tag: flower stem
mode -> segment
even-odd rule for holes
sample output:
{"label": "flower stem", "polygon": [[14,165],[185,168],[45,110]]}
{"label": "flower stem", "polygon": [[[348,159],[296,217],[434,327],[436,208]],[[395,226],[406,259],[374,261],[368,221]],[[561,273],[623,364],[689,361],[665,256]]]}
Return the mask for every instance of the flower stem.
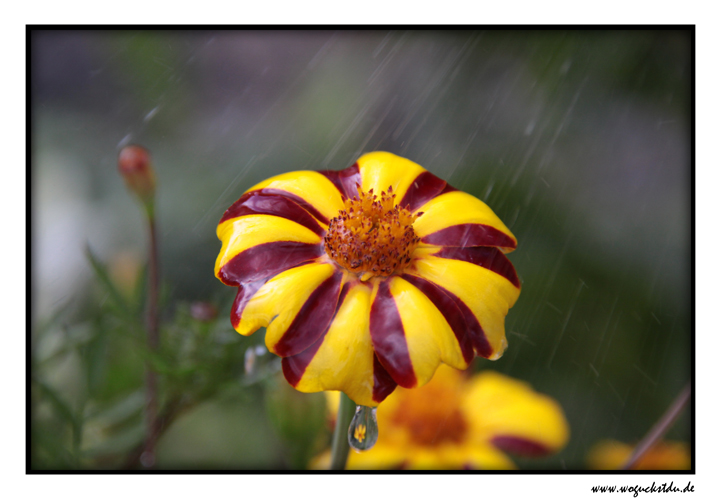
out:
{"label": "flower stem", "polygon": [[624,470],[629,470],[636,465],[641,458],[666,434],[669,429],[679,416],[691,397],[691,383],[688,383],[670,406],[665,413],[637,446],[627,461],[622,468]]}
{"label": "flower stem", "polygon": [[[146,323],[148,348],[155,353],[159,346],[158,319],[158,297],[159,281],[157,240],[155,219],[152,208],[146,210],[149,230],[149,250],[148,273],[149,286],[147,300]],[[145,368],[146,390],[146,438],[140,460],[142,465],[147,468],[153,467],[156,461],[155,448],[159,430],[158,417],[157,376],[153,369],[152,364],[148,361]]]}
{"label": "flower stem", "polygon": [[355,411],[355,404],[345,393],[341,392],[335,427],[332,439],[331,458],[330,470],[344,470],[346,463],[350,447],[348,440],[348,429]]}

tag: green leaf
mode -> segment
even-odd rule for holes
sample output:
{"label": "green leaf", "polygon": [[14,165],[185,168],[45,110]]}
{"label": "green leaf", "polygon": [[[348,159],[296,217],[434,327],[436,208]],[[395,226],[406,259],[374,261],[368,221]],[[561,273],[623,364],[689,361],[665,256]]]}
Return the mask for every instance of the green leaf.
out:
{"label": "green leaf", "polygon": [[113,283],[104,264],[99,261],[92,251],[89,246],[86,246],[86,255],[98,280],[105,291],[108,292],[111,302],[123,315],[129,318],[132,318],[132,310],[128,303],[121,293]]}
{"label": "green leaf", "polygon": [[141,443],[145,435],[145,427],[144,423],[139,423],[110,436],[101,442],[82,451],[83,458],[93,458],[105,455],[113,455],[127,452]]}
{"label": "green leaf", "polygon": [[56,391],[56,390],[41,380],[36,379],[35,382],[51,403],[53,407],[63,419],[69,423],[74,427],[80,426],[80,421],[79,419],[69,406]]}
{"label": "green leaf", "polygon": [[57,391],[43,381],[36,379],[35,382],[45,396],[62,419],[71,426],[72,432],[72,456],[77,460],[77,452],[80,447],[80,442],[82,435],[83,420],[82,416],[73,411],[70,407],[57,392]]}
{"label": "green leaf", "polygon": [[109,346],[109,340],[107,331],[102,328],[94,328],[94,335],[83,345],[79,346],[81,354],[85,362],[84,364],[87,386],[91,397],[95,397],[101,389],[104,382],[107,365],[107,353]]}
{"label": "green leaf", "polygon": [[145,395],[144,390],[138,390],[128,394],[104,408],[97,408],[94,410],[86,412],[86,420],[94,422],[106,426],[116,426],[137,415],[142,411],[145,403]]}

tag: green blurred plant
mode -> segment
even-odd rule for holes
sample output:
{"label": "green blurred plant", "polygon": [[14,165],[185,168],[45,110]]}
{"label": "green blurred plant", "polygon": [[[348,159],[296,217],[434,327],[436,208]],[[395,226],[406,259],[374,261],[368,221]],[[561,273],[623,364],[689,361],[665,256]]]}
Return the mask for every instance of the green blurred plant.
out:
{"label": "green blurred plant", "polygon": [[326,424],[326,400],[323,393],[304,394],[291,387],[280,374],[273,377],[268,377],[266,383],[267,388],[265,398],[266,411],[270,422],[286,448],[286,464],[293,469],[305,469],[312,458],[323,450],[328,440],[320,439]]}
{"label": "green blurred plant", "polygon": [[[313,446],[322,436],[325,404],[322,397],[299,393],[274,379],[280,367],[255,358],[251,364],[246,354],[264,351],[254,341],[233,331],[225,315],[219,319],[218,310],[230,310],[231,303],[215,301],[169,304],[167,289],[159,285],[157,303],[148,310],[147,303],[154,285],[148,278],[151,266],[141,269],[131,290],[124,289],[104,262],[88,246],[86,256],[97,282],[97,299],[90,302],[88,316],[76,323],[66,317],[66,308],[35,328],[31,340],[31,370],[30,393],[31,415],[31,468],[35,470],[75,469],[136,469],[153,466],[143,454],[154,450],[155,444],[178,418],[186,412],[235,388],[242,396],[258,384],[267,391],[267,411],[284,447],[284,466],[304,468],[308,460],[324,443]],[[140,196],[149,218],[154,216],[153,203]],[[158,329],[152,338],[145,334],[154,327]],[[149,374],[154,379],[151,387],[148,383]]]}

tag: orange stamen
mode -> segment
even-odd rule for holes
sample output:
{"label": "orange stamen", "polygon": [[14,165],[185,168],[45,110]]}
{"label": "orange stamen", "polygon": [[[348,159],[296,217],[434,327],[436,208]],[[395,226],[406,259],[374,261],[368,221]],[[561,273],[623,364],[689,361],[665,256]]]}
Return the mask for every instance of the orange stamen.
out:
{"label": "orange stamen", "polygon": [[421,213],[413,214],[407,209],[394,204],[395,195],[390,185],[388,192],[382,192],[380,198],[373,194],[373,188],[368,193],[359,190],[359,197],[345,200],[345,208],[340,211],[337,217],[331,219],[324,243],[327,254],[343,267],[360,275],[365,280],[372,276],[388,276],[402,270],[410,261],[413,252],[420,240],[413,230],[413,223]]}

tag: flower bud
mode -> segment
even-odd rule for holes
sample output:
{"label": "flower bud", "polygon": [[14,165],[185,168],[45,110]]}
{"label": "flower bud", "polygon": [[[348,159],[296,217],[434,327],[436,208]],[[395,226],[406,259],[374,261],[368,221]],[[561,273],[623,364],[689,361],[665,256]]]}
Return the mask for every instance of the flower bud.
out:
{"label": "flower bud", "polygon": [[152,203],[155,190],[155,177],[151,162],[150,152],[141,146],[134,145],[130,145],[125,147],[120,151],[118,159],[118,168],[125,181],[128,188],[140,198],[143,203],[147,206]]}

